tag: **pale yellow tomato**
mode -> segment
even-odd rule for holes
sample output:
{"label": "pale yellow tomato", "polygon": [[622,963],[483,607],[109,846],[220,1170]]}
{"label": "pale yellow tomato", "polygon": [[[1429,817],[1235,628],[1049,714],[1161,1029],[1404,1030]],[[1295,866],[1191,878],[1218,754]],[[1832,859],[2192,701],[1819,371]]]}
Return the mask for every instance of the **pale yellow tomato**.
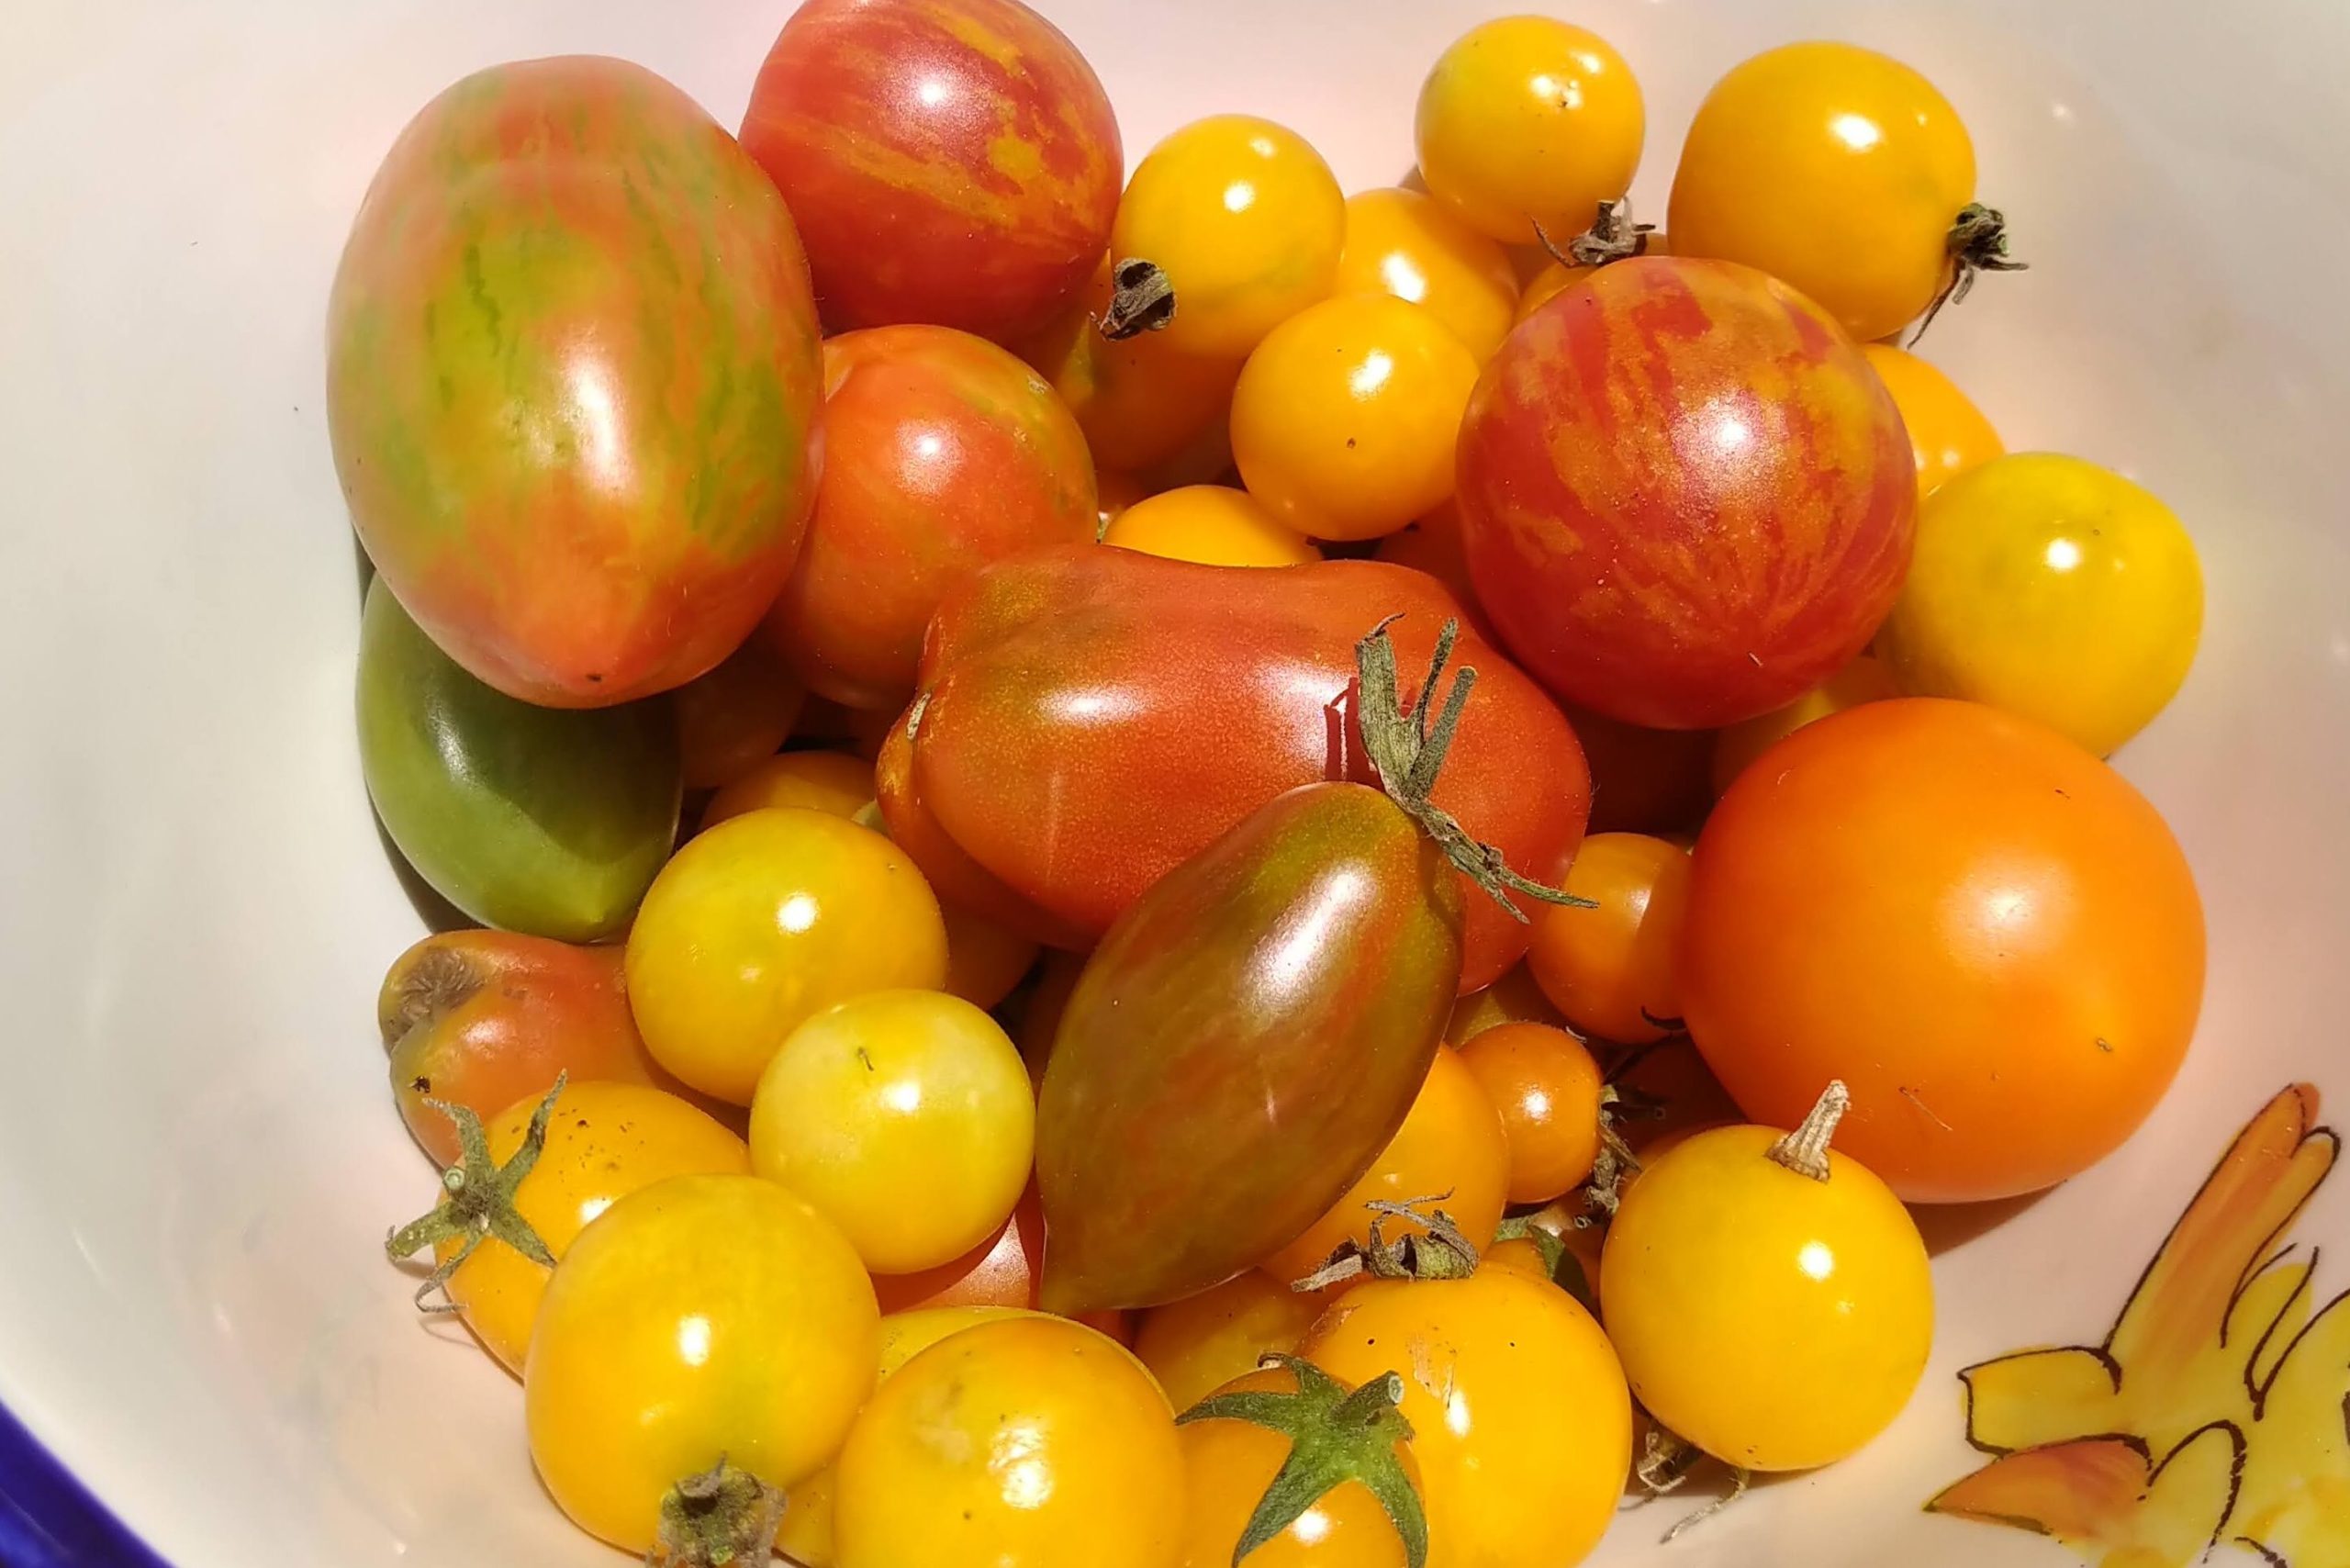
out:
{"label": "pale yellow tomato", "polygon": [[1103,543],[1168,558],[1229,566],[1277,566],[1306,564],[1322,558],[1311,541],[1276,521],[1263,504],[1245,491],[1223,486],[1202,485],[1181,487],[1135,503],[1110,523]]}
{"label": "pale yellow tomato", "polygon": [[1449,500],[1454,489],[1454,457],[1460,422],[1478,377],[1477,361],[1458,338],[1423,308],[1382,296],[1348,296],[1313,306],[1274,330],[1251,356],[1235,393],[1231,424],[1233,454],[1247,488],[1282,523],[1312,538],[1356,542],[1394,532]]}
{"label": "pale yellow tomato", "polygon": [[947,970],[946,930],[937,902],[912,861],[882,835],[820,811],[788,808],[757,810],[707,830],[688,843],[662,870],[646,895],[628,941],[624,971],[630,1002],[649,1051],[669,1072],[696,1089],[738,1104],[748,1104],[767,1061],[799,1024],[834,1002],[878,990],[940,987]]}
{"label": "pale yellow tomato", "polygon": [[2025,453],[1998,458],[1942,487],[1921,510],[1911,572],[1877,645],[1905,692],[1978,701],[2046,723],[2099,756],[2113,752],[2159,713],[2181,687],[2199,648],[2204,586],[2195,544],[2177,517],[2157,498],[2121,476],[2075,457]]}
{"label": "pale yellow tomato", "polygon": [[1518,293],[1516,271],[1503,245],[1460,223],[1430,196],[1399,187],[1360,192],[1346,201],[1346,234],[1334,294],[1383,294],[1423,307],[1460,339],[1481,364],[1492,356],[1513,323]]}

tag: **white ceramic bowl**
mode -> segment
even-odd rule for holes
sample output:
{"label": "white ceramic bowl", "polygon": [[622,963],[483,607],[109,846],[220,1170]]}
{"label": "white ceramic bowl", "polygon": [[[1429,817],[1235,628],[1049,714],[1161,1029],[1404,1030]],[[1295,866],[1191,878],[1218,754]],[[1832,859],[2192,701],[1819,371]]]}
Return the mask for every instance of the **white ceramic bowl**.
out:
{"label": "white ceramic bowl", "polygon": [[[513,1383],[454,1330],[420,1325],[376,1243],[430,1184],[388,1103],[369,1005],[382,969],[419,929],[371,824],[352,742],[356,566],[321,420],[324,296],[347,222],[380,153],[431,94],[477,65],[554,51],[619,53],[671,76],[732,125],[787,4],[251,0],[238,6],[93,0],[13,15],[0,59],[0,1404],[157,1552],[185,1568],[606,1562],[533,1484]],[[2027,1345],[2100,1342],[2155,1248],[2239,1126],[2294,1080],[2350,1097],[2350,840],[2340,817],[2350,741],[2350,548],[2343,492],[2350,396],[2350,206],[2344,199],[2350,9],[2323,0],[1588,0],[1572,12],[1620,46],[1649,92],[1651,147],[1635,195],[1659,211],[1687,115],[1723,68],[1770,43],[1823,35],[1884,47],[1930,73],[1975,129],[1986,193],[2009,211],[2031,272],[1995,279],[1937,327],[1930,348],[2018,446],[2073,451],[2123,468],[2171,500],[2199,538],[2211,594],[2202,659],[2178,704],[2121,759],[2180,831],[2206,891],[2213,953],[2204,1026],[2177,1088],[2139,1137],[2092,1174],[2002,1215],[1939,1215],[1942,1321],[1931,1371],[1899,1426],[1852,1462],[1770,1488],[1668,1549],[1655,1543],[1674,1503],[1628,1513],[1602,1552],[1605,1562],[1977,1565],[2076,1561],[2058,1541],[1920,1511],[1926,1499],[1986,1462],[1966,1441],[1958,1369]],[[1181,119],[1228,108],[1277,116],[1315,140],[1350,189],[1393,182],[1410,167],[1413,95],[1441,45],[1504,0],[1052,0],[1113,92],[1133,158]],[[2350,1563],[2350,1489],[2292,1504],[2292,1482],[2350,1486],[2350,1433],[2309,1417],[2295,1435],[2224,1404],[2253,1336],[2237,1324],[2224,1374],[2165,1389],[2143,1368],[2113,1418],[2157,1461],[2188,1428],[2232,1417],[2255,1481],[2285,1485],[2282,1520],[2228,1517],[2299,1568]],[[78,1537],[32,1446],[0,1430],[0,1480],[71,1549]],[[2199,1460],[2168,1470],[2131,1528],[2188,1532],[2210,1477]],[[2349,1179],[2322,1190],[2293,1231],[2301,1243],[2350,1240]],[[2341,1397],[2349,1352],[2293,1372],[2302,1402]],[[0,1556],[42,1562],[21,1518],[0,1506]],[[2317,1300],[2350,1276],[2328,1259]]]}

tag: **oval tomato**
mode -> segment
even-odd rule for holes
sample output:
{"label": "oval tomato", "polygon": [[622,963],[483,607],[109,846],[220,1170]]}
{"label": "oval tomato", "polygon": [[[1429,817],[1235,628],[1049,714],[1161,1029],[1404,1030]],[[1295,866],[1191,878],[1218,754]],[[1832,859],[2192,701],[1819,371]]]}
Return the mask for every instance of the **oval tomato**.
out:
{"label": "oval tomato", "polygon": [[[1406,682],[1418,678],[1457,604],[1426,575],[1376,562],[1336,562],[1286,568],[1212,567],[1115,550],[1069,548],[998,564],[942,608],[926,646],[922,694],[884,746],[879,780],[890,832],[947,899],[1056,945],[1084,950],[1151,886],[1282,790],[1318,780],[1371,777],[1349,704],[1357,640],[1387,617]],[[1527,878],[1554,882],[1580,838],[1587,797],[1579,745],[1559,710],[1491,646],[1464,633],[1457,657],[1480,675],[1434,799]],[[1526,950],[1527,927],[1480,894],[1467,907],[1462,985],[1488,985]]]}
{"label": "oval tomato", "polygon": [[1042,328],[1080,287],[1108,244],[1124,164],[1117,122],[1097,76],[1067,37],[1018,0],[812,0],[791,14],[760,71],[742,129],[743,145],[773,179],[800,227],[825,319],[835,329],[929,321],[1002,340]]}
{"label": "oval tomato", "polygon": [[845,334],[825,342],[824,465],[801,559],[769,614],[767,630],[775,645],[814,692],[856,709],[898,709],[913,691],[924,628],[942,599],[990,561],[1044,544],[1091,542],[1097,533],[1096,494],[1084,437],[1051,387],[1009,352],[968,333],[930,326],[897,326]]}
{"label": "oval tomato", "polygon": [[744,639],[792,567],[814,479],[810,450],[821,386],[813,302],[793,218],[753,161],[684,93],[643,68],[610,58],[574,56],[501,65],[466,78],[433,100],[404,130],[373,180],[342,255],[328,308],[328,422],[341,487],[365,550],[408,612],[467,671],[509,695],[553,707],[602,707],[680,685],[710,669]]}
{"label": "oval tomato", "polygon": [[1731,786],[1695,849],[1681,954],[1681,998],[1690,1032],[1716,1074],[1752,1121],[1794,1126],[1829,1080],[1842,1079],[1852,1095],[1837,1143],[1911,1202],[1967,1202],[2026,1193],[2075,1175],[2116,1148],[2150,1112],[2179,1066],[2201,1002],[2205,952],[2202,910],[2186,858],[2156,811],[2115,771],[2054,732],[1972,703],[1904,698],[1856,707],[1798,730]]}
{"label": "oval tomato", "polygon": [[1892,606],[1909,562],[1916,502],[1915,465],[1897,407],[1855,345],[1820,308],[1762,273],[1728,263],[1662,256],[1610,264],[1537,313],[1506,341],[1472,397],[1460,447],[1460,510],[1478,596],[1505,644],[1556,696],[1634,723],[1690,730],[1737,722],[1784,704],[1857,655]]}

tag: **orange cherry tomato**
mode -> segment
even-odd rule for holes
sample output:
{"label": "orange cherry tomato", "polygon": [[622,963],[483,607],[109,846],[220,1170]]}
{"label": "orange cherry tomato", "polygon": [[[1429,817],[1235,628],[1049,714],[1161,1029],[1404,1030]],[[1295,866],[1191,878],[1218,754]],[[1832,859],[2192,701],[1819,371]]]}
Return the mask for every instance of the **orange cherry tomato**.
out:
{"label": "orange cherry tomato", "polygon": [[[1553,259],[1541,267],[1525,285],[1514,319],[1519,323],[1566,289],[1586,279],[1597,267]],[[1664,232],[1652,231],[1646,235],[1640,254],[1651,256],[1671,254]]]}
{"label": "orange cherry tomato", "polygon": [[1292,1353],[1323,1309],[1319,1297],[1297,1293],[1260,1271],[1250,1271],[1201,1294],[1147,1311],[1142,1316],[1134,1347],[1136,1355],[1152,1372],[1179,1413],[1225,1384],[1253,1372],[1267,1353]]}
{"label": "orange cherry tomato", "polygon": [[1712,767],[1715,792],[1726,791],[1742,772],[1775,743],[1807,724],[1849,708],[1901,695],[1891,670],[1882,660],[1864,653],[1818,687],[1784,707],[1724,729],[1716,735]]}
{"label": "orange cherry tomato", "polygon": [[1909,435],[1918,468],[1920,500],[1943,484],[2004,454],[2002,440],[1986,416],[1938,367],[1897,346],[1873,342],[1863,344],[1863,353],[1894,398]]}
{"label": "orange cherry tomato", "polygon": [[1518,293],[1516,274],[1502,244],[1465,226],[1428,196],[1399,187],[1361,192],[1347,200],[1346,237],[1334,294],[1384,294],[1423,307],[1457,335],[1481,364],[1491,356],[1513,323]]}
{"label": "orange cherry tomato", "polygon": [[1103,338],[1095,324],[1113,298],[1111,262],[1106,253],[1087,291],[1057,324],[1020,348],[1021,355],[1050,383],[1076,418],[1097,467],[1130,473],[1154,469],[1180,454],[1203,431],[1222,421],[1245,349],[1219,358],[1185,353],[1165,332],[1146,332],[1114,342]]}
{"label": "orange cherry tomato", "polygon": [[1640,834],[1602,834],[1586,838],[1563,881],[1567,891],[1596,902],[1598,908],[1547,908],[1534,914],[1535,931],[1527,963],[1536,980],[1570,1023],[1583,1031],[1623,1045],[1660,1039],[1677,1026],[1680,1008],[1675,949],[1685,906],[1689,854],[1670,841]]}
{"label": "orange cherry tomato", "polygon": [[1102,543],[1158,556],[1212,565],[1236,566],[1276,566],[1306,564],[1322,558],[1309,539],[1277,521],[1260,501],[1243,490],[1214,485],[1195,485],[1174,489],[1133,504],[1109,523]]}
{"label": "orange cherry tomato", "polygon": [[1501,1116],[1506,1137],[1510,1172],[1506,1197],[1511,1204],[1546,1203],[1589,1178],[1599,1149],[1600,1072],[1589,1051],[1567,1031],[1539,1024],[1507,1024],[1483,1031],[1460,1048],[1460,1056]]}
{"label": "orange cherry tomato", "polygon": [[[1298,1238],[1271,1256],[1260,1267],[1278,1282],[1292,1282],[1315,1271],[1342,1242],[1367,1243],[1374,1214],[1366,1205],[1372,1202],[1401,1204],[1449,1193],[1442,1203],[1427,1206],[1443,1209],[1475,1247],[1489,1244],[1503,1215],[1510,1173],[1509,1150],[1502,1118],[1458,1053],[1439,1050],[1404,1124],[1372,1166],[1325,1215]],[[1391,1220],[1382,1228],[1391,1242],[1413,1227]]]}
{"label": "orange cherry tomato", "polygon": [[776,753],[793,730],[807,697],[805,689],[762,640],[753,639],[711,672],[674,691],[672,699],[679,732],[684,782],[688,789],[721,788],[734,782]]}

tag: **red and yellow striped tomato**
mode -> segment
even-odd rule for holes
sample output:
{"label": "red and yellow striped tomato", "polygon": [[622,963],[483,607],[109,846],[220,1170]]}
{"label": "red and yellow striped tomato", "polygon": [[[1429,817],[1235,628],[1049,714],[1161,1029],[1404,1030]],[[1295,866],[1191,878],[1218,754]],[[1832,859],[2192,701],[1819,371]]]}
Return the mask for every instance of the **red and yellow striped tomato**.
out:
{"label": "red and yellow striped tomato", "polygon": [[681,685],[716,666],[755,624],[792,567],[814,483],[809,446],[821,391],[815,311],[793,219],[756,165],[688,96],[651,73],[618,60],[573,56],[498,66],[461,80],[421,110],[387,153],[354,222],[329,301],[329,425],[341,483],[364,546],[400,603],[442,648],[475,676],[512,696],[551,707],[601,707]]}
{"label": "red and yellow striped tomato", "polygon": [[949,325],[1004,342],[1042,329],[1083,286],[1107,247],[1125,164],[1117,123],[1098,77],[1066,36],[1018,0],[810,0],[789,17],[759,73],[742,130],[744,145],[772,176],[802,230],[825,319],[834,330],[916,321]]}
{"label": "red and yellow striped tomato", "polygon": [[912,697],[924,627],[942,599],[993,560],[1039,545],[1091,542],[1098,527],[1092,469],[1079,426],[1050,386],[1010,353],[971,333],[915,324],[851,332],[825,342],[825,462],[802,559],[775,604],[767,626],[774,644],[811,690],[855,709],[897,709]]}
{"label": "red and yellow striped tomato", "polygon": [[1559,698],[1634,724],[1692,730],[1735,722],[1785,704],[1852,660],[1892,607],[1910,559],[1917,501],[1914,461],[1897,406],[1855,344],[1821,308],[1768,275],[1737,264],[1664,256],[1608,265],[1531,316],[1506,342],[1472,396],[1460,446],[1459,502],[1477,597],[1511,652]]}

